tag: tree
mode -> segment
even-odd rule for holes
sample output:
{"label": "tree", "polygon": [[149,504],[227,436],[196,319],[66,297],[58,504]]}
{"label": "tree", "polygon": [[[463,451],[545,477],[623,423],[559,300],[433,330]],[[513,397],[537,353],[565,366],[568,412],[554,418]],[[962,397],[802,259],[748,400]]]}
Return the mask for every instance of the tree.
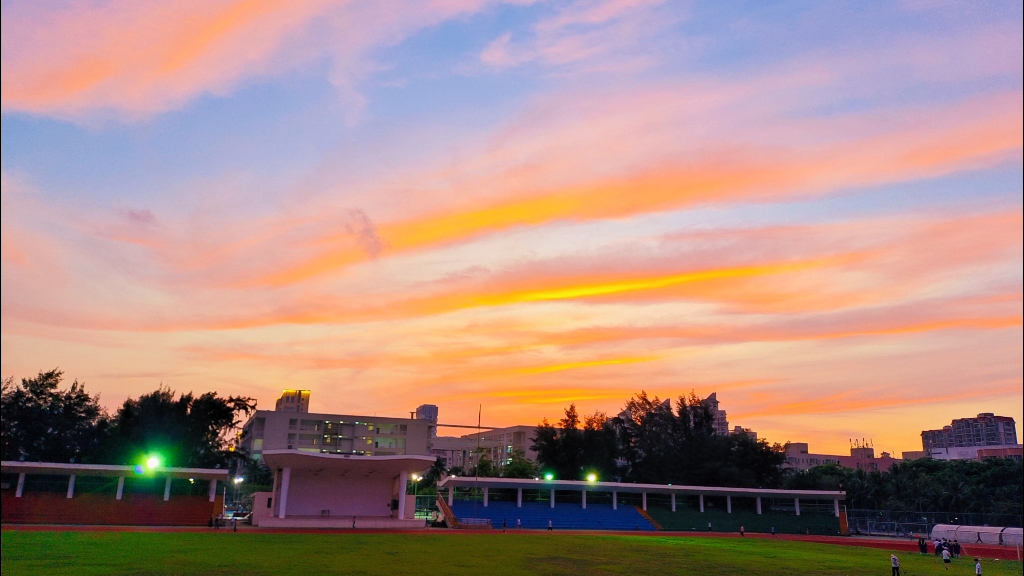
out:
{"label": "tree", "polygon": [[424,487],[429,487],[434,486],[448,473],[448,469],[446,468],[444,459],[437,457],[435,461],[424,475]]}
{"label": "tree", "polygon": [[250,398],[230,396],[224,399],[212,391],[196,397],[192,393],[182,394],[175,400],[175,393],[168,388],[160,387],[156,391],[125,402],[111,420],[111,434],[102,449],[104,459],[112,463],[128,464],[137,462],[148,454],[158,454],[165,466],[194,467],[226,467],[244,456],[234,451],[230,434],[241,422],[239,417],[255,411],[255,401]]}
{"label": "tree", "polygon": [[535,431],[536,435],[533,439],[533,448],[537,453],[541,469],[539,473],[552,473],[556,478],[570,480],[583,480],[589,473],[594,473],[605,479],[610,479],[616,476],[616,460],[618,452],[615,431],[604,413],[597,412],[582,419],[583,429],[579,428],[581,421],[575,405],[571,405],[565,409],[564,416],[559,422],[557,427],[550,425],[545,418]]}
{"label": "tree", "polygon": [[536,463],[527,458],[523,450],[514,450],[510,459],[501,469],[500,473],[502,477],[509,478],[534,478],[539,476],[539,471]]}
{"label": "tree", "polygon": [[1002,514],[1019,519],[1024,509],[1022,498],[1024,491],[1024,467],[1020,461],[998,458],[981,461],[946,461],[927,458],[894,464],[886,471],[855,470],[834,465],[818,466],[806,471],[791,471],[783,478],[783,486],[792,489],[844,490],[847,494],[846,501],[851,508],[915,512],[973,513]]}
{"label": "tree", "polygon": [[769,446],[765,441],[757,441],[741,434],[717,435],[713,427],[713,415],[705,401],[694,394],[677,398],[674,409],[671,401],[649,396],[642,391],[628,401],[621,415],[611,420],[617,430],[621,454],[626,463],[623,478],[636,482],[747,487],[774,487],[780,482],[785,458],[784,450],[780,445]]}
{"label": "tree", "polygon": [[3,380],[2,385],[2,458],[8,460],[59,462],[87,462],[106,432],[107,420],[98,402],[99,397],[89,395],[77,380],[64,390],[59,389],[64,373],[56,368],[46,372],[40,372],[35,378],[23,379],[17,385],[12,377]]}

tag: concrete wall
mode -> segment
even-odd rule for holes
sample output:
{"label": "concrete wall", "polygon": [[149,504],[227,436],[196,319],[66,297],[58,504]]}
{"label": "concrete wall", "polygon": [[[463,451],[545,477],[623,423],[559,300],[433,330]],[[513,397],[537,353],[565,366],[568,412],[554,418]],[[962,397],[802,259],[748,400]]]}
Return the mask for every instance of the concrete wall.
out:
{"label": "concrete wall", "polygon": [[206,526],[211,517],[223,512],[223,497],[218,495],[212,503],[207,496],[172,495],[169,501],[163,501],[162,495],[146,494],[125,494],[122,500],[116,500],[112,494],[82,494],[69,499],[64,492],[25,492],[22,497],[15,497],[13,490],[3,490],[0,514],[3,523],[30,524],[109,525],[192,526]]}
{"label": "concrete wall", "polygon": [[[274,493],[269,492],[253,492],[252,524],[257,527],[263,518],[272,517],[274,511],[272,498]],[[268,507],[268,500],[270,504]]]}
{"label": "concrete wall", "polygon": [[291,475],[286,507],[286,516],[320,516],[323,509],[329,510],[331,516],[377,516],[388,517],[392,516],[393,479],[386,479],[376,475],[367,476],[351,474],[344,476],[336,474],[322,473],[317,475],[309,471],[293,470]]}

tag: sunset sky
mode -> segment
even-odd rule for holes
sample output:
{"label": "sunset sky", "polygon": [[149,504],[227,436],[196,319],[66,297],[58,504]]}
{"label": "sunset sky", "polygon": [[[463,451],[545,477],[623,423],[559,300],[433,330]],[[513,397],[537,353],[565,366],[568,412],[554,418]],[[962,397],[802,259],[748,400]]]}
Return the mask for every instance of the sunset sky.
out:
{"label": "sunset sky", "polygon": [[108,410],[163,383],[175,390],[252,396],[269,409],[282,388],[310,388],[313,411],[403,417],[421,403],[438,404],[443,423],[474,423],[481,403],[485,425],[535,424],[574,401],[582,412],[615,412],[640,389],[662,397],[716,392],[731,420],[774,442],[806,441],[813,451],[847,452],[850,437],[873,439],[876,450],[920,450],[920,431],[985,411],[1023,418],[1024,200],[1022,6],[1019,2],[767,3],[734,4],[624,0],[584,2],[212,0],[5,2],[2,17],[2,374],[20,379],[57,366],[100,396]]}

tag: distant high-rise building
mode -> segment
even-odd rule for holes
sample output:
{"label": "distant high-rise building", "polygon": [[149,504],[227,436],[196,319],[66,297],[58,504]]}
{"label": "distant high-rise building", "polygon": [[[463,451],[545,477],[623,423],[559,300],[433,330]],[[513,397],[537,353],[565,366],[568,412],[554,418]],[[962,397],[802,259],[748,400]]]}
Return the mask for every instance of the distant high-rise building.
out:
{"label": "distant high-rise building", "polygon": [[428,404],[424,404],[417,407],[415,413],[415,419],[422,420],[428,420],[436,423],[438,420],[439,410],[436,405]]}
{"label": "distant high-rise building", "polygon": [[1017,445],[1017,438],[1014,418],[1004,416],[996,416],[992,413],[982,413],[973,418],[954,419],[950,425],[937,430],[926,430],[921,433],[923,450],[930,453],[933,449],[987,446],[1012,446]]}
{"label": "distant high-rise building", "polygon": [[277,400],[275,410],[279,412],[286,412],[307,413],[309,409],[310,390],[297,390],[287,389],[282,391],[281,397]]}
{"label": "distant high-rise building", "polygon": [[701,402],[710,409],[713,417],[713,427],[716,434],[724,436],[728,435],[730,432],[727,418],[726,411],[719,409],[719,403],[716,393],[714,392]]}

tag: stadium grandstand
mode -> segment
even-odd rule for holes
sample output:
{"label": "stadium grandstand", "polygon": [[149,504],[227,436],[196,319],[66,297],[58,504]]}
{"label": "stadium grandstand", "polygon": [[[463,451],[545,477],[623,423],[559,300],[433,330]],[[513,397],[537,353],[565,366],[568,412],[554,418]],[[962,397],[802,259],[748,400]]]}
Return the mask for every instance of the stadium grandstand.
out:
{"label": "stadium grandstand", "polygon": [[134,466],[8,461],[2,461],[2,522],[17,524],[139,525],[158,526],[202,526],[224,511],[223,496],[218,489],[228,478],[228,470],[163,467],[157,458],[150,458],[146,463]]}
{"label": "stadium grandstand", "polygon": [[837,491],[786,490],[620,483],[589,481],[561,481],[548,478],[524,479],[483,478],[449,476],[439,481],[437,503],[447,525],[460,528],[477,527],[571,530],[611,530],[730,531],[765,532],[836,535],[847,533],[844,511],[840,505],[846,493]]}

